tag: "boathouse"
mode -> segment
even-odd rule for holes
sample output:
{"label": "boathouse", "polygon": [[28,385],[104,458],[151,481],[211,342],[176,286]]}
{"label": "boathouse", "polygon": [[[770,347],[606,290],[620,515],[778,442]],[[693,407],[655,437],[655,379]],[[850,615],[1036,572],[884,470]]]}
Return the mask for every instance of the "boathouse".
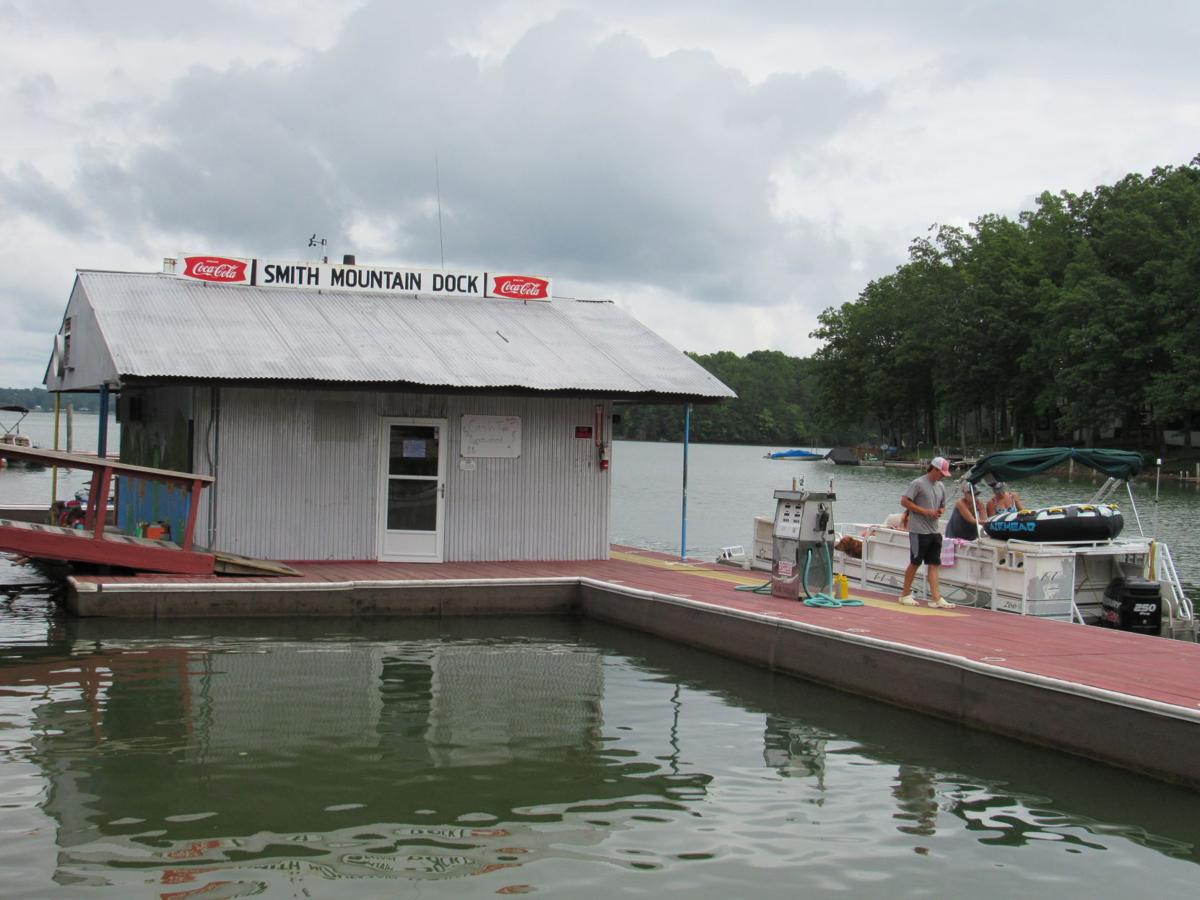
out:
{"label": "boathouse", "polygon": [[[196,542],[221,551],[285,560],[469,561],[604,559],[609,555],[610,468],[613,409],[628,403],[709,403],[735,396],[731,390],[613,303],[553,298],[550,280],[531,276],[354,266],[197,256],[165,261],[163,273],[78,270],[45,379],[49,391],[118,393],[121,462],[196,472],[216,479],[197,513]],[[123,478],[118,496],[118,525],[130,533],[153,523],[181,529],[187,500],[165,487]]]}

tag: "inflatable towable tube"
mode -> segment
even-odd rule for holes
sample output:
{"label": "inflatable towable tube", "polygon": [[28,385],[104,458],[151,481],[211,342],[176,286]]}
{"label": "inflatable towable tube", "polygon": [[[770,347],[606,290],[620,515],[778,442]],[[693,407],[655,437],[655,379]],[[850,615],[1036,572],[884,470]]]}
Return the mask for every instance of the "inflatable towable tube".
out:
{"label": "inflatable towable tube", "polygon": [[1037,509],[1022,509],[1015,512],[999,513],[986,521],[983,526],[989,536],[1000,540],[1013,539],[1040,542],[1067,541],[1103,541],[1118,537],[1123,527],[1123,518],[1116,504],[1093,505],[1089,504],[1071,504]]}

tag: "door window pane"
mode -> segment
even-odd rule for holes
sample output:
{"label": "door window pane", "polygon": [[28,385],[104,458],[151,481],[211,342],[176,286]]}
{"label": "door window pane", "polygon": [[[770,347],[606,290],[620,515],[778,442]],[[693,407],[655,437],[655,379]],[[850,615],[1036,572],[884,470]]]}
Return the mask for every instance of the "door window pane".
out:
{"label": "door window pane", "polygon": [[409,530],[436,531],[437,480],[424,480],[388,479],[387,530]]}
{"label": "door window pane", "polygon": [[413,425],[392,425],[390,429],[389,454],[389,466],[388,471],[390,475],[425,476],[436,477],[438,473],[439,429],[435,426]]}

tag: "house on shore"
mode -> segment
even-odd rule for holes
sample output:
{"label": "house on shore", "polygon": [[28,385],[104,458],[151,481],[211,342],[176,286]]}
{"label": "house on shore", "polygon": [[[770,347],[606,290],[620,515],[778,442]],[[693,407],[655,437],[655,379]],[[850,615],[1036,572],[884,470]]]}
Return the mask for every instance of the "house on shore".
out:
{"label": "house on shore", "polygon": [[[368,267],[213,257],[166,260],[162,274],[79,270],[45,379],[50,392],[116,391],[122,462],[201,473],[216,478],[198,510],[197,542],[226,552],[288,560],[472,561],[606,559],[609,549],[611,423],[614,408],[627,403],[711,403],[735,396],[729,388],[612,303],[554,299],[546,278]],[[158,485],[121,480],[117,525],[132,533],[144,522],[165,522],[174,532],[185,515],[185,499]]]}

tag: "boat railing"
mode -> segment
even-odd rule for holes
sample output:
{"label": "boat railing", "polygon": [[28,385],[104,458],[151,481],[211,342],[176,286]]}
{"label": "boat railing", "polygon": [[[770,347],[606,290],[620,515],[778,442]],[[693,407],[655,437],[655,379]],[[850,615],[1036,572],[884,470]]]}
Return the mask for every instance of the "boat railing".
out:
{"label": "boat railing", "polygon": [[1150,542],[1149,538],[1113,538],[1097,540],[1081,540],[1031,541],[1018,538],[989,538],[990,540],[1003,542],[1013,545],[1019,545],[1022,549],[1033,548],[1063,548],[1084,550],[1089,549],[1106,549],[1110,551],[1115,548],[1119,551],[1129,551],[1131,547],[1138,546],[1143,553],[1149,546]]}
{"label": "boat railing", "polygon": [[1168,617],[1168,624],[1173,636],[1176,631],[1188,631],[1193,640],[1197,639],[1194,606],[1184,590],[1168,547],[1165,543],[1156,541],[1153,545],[1153,562],[1149,576],[1164,586],[1166,595],[1164,599]]}

